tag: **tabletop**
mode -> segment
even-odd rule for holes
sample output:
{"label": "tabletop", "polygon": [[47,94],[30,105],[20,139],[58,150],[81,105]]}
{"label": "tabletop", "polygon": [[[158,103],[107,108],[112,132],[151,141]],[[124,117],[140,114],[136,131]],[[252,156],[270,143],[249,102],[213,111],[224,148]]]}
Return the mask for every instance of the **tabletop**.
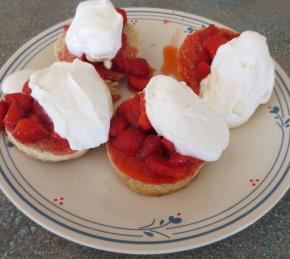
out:
{"label": "tabletop", "polygon": [[[220,22],[238,31],[251,30],[257,31],[266,36],[272,57],[279,63],[289,77],[290,71],[290,34],[289,30],[290,24],[290,0],[284,0],[246,0],[242,1],[232,0],[115,0],[114,5],[124,7],[133,7],[140,6],[164,8],[185,11]],[[254,224],[237,234],[219,242],[201,248],[173,254],[160,256],[151,256],[154,258],[289,258],[290,254],[289,240],[290,236],[290,192],[289,190],[279,203],[266,215]],[[14,207],[0,190],[0,258],[123,258],[124,255],[106,252],[85,247],[66,240],[47,231],[29,219]],[[53,25],[73,16],[74,12],[79,0],[8,0],[0,0],[0,22],[1,26],[0,39],[0,67],[22,45],[34,36]],[[126,258],[142,258],[147,256],[129,255]]]}

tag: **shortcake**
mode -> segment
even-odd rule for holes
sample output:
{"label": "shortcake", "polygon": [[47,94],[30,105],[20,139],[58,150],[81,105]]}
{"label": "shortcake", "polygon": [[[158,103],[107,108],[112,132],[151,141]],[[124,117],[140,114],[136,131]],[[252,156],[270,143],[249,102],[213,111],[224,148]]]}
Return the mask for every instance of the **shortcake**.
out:
{"label": "shortcake", "polygon": [[110,138],[107,144],[107,152],[111,163],[123,180],[132,190],[148,195],[158,196],[176,191],[186,186],[197,174],[206,161],[214,161],[218,159],[229,143],[229,131],[225,121],[187,86],[170,77],[159,75],[152,78],[144,90],[120,105],[111,121],[110,132]]}
{"label": "shortcake", "polygon": [[206,77],[210,72],[210,66],[218,48],[218,47],[234,38],[239,36],[239,33],[234,32],[228,29],[218,27],[214,25],[209,25],[208,27],[199,29],[186,37],[184,41],[178,50],[177,67],[178,72],[181,80],[186,82],[187,85],[191,87],[193,91],[197,94],[199,94],[200,88],[200,81]]}
{"label": "shortcake", "polygon": [[226,29],[210,25],[209,27],[198,30],[187,37],[181,46],[178,53],[178,70],[182,79],[209,104],[224,118],[230,128],[238,127],[246,122],[252,116],[259,105],[265,103],[270,99],[274,84],[274,75],[275,71],[273,59],[271,58],[265,36],[253,31],[245,31],[240,34]]}
{"label": "shortcake", "polygon": [[93,65],[100,75],[112,89],[123,78],[127,75],[129,87],[138,91],[143,89],[148,82],[151,76],[151,69],[146,59],[138,57],[138,46],[139,44],[138,35],[133,26],[128,22],[126,11],[120,8],[115,8],[110,0],[90,0],[81,2],[77,7],[75,16],[70,24],[64,25],[64,30],[58,38],[55,44],[55,54],[58,60],[70,62],[76,58],[78,58]]}
{"label": "shortcake", "polygon": [[96,147],[104,143],[108,140],[110,121],[113,113],[112,100],[110,93],[107,87],[92,65],[76,59],[72,63],[66,62],[57,62],[46,68],[36,71],[25,71],[17,72],[4,80],[2,89],[4,97],[0,104],[0,122],[1,128],[5,130],[9,139],[18,149],[35,158],[46,161],[58,161],[71,159],[79,157],[85,153],[88,149]]}

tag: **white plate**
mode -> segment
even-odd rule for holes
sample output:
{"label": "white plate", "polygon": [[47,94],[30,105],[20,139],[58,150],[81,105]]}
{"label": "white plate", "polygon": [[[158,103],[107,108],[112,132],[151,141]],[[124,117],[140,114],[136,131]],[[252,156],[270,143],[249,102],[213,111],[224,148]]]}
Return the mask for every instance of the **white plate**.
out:
{"label": "white plate", "polygon": [[[270,103],[260,107],[247,124],[231,131],[230,145],[219,161],[207,164],[198,177],[186,188],[176,193],[161,197],[148,197],[134,193],[123,184],[110,165],[106,156],[104,146],[91,151],[83,157],[77,160],[53,164],[36,161],[27,157],[8,144],[5,137],[1,137],[0,184],[3,191],[16,206],[32,219],[47,229],[63,237],[84,245],[105,250],[127,253],[164,253],[184,250],[199,247],[220,240],[241,230],[253,223],[273,207],[288,189],[290,183],[289,168],[289,118],[290,108],[289,79],[277,64],[276,69],[276,83]],[[154,68],[160,68],[162,61],[162,47],[174,41],[180,44],[186,35],[196,29],[214,22],[191,14],[168,10],[145,8],[127,8],[129,21],[135,25],[142,41],[141,52]],[[53,43],[62,29],[62,22],[38,35],[17,51],[3,67],[0,73],[0,81],[14,71],[26,68],[40,69],[55,61],[53,53]]]}

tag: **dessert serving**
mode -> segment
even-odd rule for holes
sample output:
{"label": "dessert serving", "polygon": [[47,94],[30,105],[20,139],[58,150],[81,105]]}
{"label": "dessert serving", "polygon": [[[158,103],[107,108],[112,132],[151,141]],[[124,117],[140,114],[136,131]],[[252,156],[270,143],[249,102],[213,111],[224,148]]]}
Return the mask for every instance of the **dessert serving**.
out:
{"label": "dessert serving", "polygon": [[110,161],[125,183],[135,191],[150,195],[161,195],[179,190],[188,184],[197,174],[206,161],[214,161],[219,158],[223,150],[227,147],[229,140],[229,133],[227,125],[221,117],[208,105],[184,84],[169,77],[160,75],[152,78],[144,90],[118,107],[116,114],[112,119],[110,129],[110,138],[107,144],[107,150]]}
{"label": "dessert serving", "polygon": [[216,54],[218,48],[223,44],[239,36],[239,34],[230,30],[224,28],[220,28],[214,25],[209,25],[208,27],[200,29],[187,36],[178,51],[177,65],[177,69],[181,80],[186,82],[187,85],[191,87],[193,91],[197,94],[199,94],[200,86],[200,81],[206,77],[210,72],[210,67],[213,60]]}
{"label": "dessert serving", "polygon": [[179,50],[178,57],[178,70],[182,79],[197,93],[219,113],[224,117],[229,127],[231,128],[239,126],[246,122],[253,114],[259,105],[268,102],[271,96],[274,84],[274,64],[269,52],[265,37],[256,32],[250,31],[246,31],[240,34],[228,30],[211,25],[208,27],[197,31],[187,37]]}
{"label": "dessert serving", "polygon": [[273,90],[275,73],[274,64],[269,52],[265,37],[256,32],[249,31],[245,31],[238,37],[220,46],[211,64],[211,71],[207,77],[201,81],[200,87],[200,96],[225,118],[227,123],[230,128],[237,127],[245,123],[253,114],[259,105],[268,102],[271,96]]}
{"label": "dessert serving", "polygon": [[[195,248],[215,242],[242,230],[267,213],[286,192],[290,185],[289,162],[289,133],[290,113],[289,78],[279,66],[275,64],[275,89],[268,104],[259,107],[258,112],[244,126],[230,131],[230,143],[228,129],[232,121],[236,125],[249,115],[248,105],[254,106],[269,95],[270,87],[265,81],[271,82],[269,61],[262,38],[252,33],[238,33],[212,26],[207,28],[209,20],[192,14],[171,10],[136,7],[126,9],[128,17],[125,28],[120,30],[127,36],[127,48],[120,48],[112,62],[112,69],[104,69],[111,62],[95,60],[83,53],[68,60],[55,63],[54,43],[63,43],[61,50],[67,50],[64,28],[68,31],[71,26],[65,21],[46,30],[21,47],[4,65],[0,72],[0,85],[3,91],[0,104],[0,116],[4,134],[0,134],[0,187],[16,206],[43,227],[65,238],[87,246],[114,252],[144,254],[172,252]],[[123,98],[116,106],[116,111],[114,115],[110,93],[96,69],[123,74],[114,63],[119,51],[134,52],[128,30],[132,26],[140,37],[140,51],[157,71],[172,76],[192,87],[168,77],[158,76],[140,86],[148,86],[137,94],[127,90],[127,80],[122,80],[116,89]],[[43,163],[24,155],[18,148],[31,155],[50,161],[69,159],[82,154],[90,148],[95,148],[78,160],[57,163]],[[104,17],[110,12],[117,16],[110,21],[110,32],[115,30],[114,20],[119,22],[119,14],[113,9],[104,10]],[[126,59],[119,59],[122,68],[144,69]],[[177,71],[177,56],[187,65],[179,68],[185,77],[181,78]],[[88,3],[106,6],[107,1],[95,0]],[[183,38],[188,45],[182,45],[178,56],[178,49]],[[211,31],[213,37],[201,37]],[[266,88],[254,88],[258,83]],[[164,195],[159,197],[137,194]],[[96,27],[85,32],[90,35]],[[234,112],[238,120],[231,120]],[[197,179],[189,185],[197,174]],[[194,37],[199,38],[192,44]],[[68,51],[60,53],[70,55]]]}
{"label": "dessert serving", "polygon": [[96,147],[107,141],[110,121],[113,112],[111,94],[103,81],[95,71],[93,66],[89,64],[76,59],[72,63],[62,62],[55,63],[49,67],[35,72],[29,71],[21,71],[11,75],[3,82],[2,89],[5,98],[0,103],[0,114],[1,128],[5,130],[9,139],[18,149],[35,158],[46,161],[58,161],[76,158],[84,154],[88,149]]}
{"label": "dessert serving", "polygon": [[151,76],[151,71],[148,62],[143,58],[137,57],[138,53],[138,35],[133,26],[127,22],[127,16],[125,10],[120,8],[115,8],[109,0],[88,0],[80,3],[77,8],[75,16],[70,24],[64,27],[64,31],[59,37],[55,44],[55,54],[58,60],[66,61],[70,62],[76,58],[78,58],[93,65],[100,75],[112,89],[124,76],[128,76],[128,83],[131,88],[137,90],[142,90],[148,82]]}

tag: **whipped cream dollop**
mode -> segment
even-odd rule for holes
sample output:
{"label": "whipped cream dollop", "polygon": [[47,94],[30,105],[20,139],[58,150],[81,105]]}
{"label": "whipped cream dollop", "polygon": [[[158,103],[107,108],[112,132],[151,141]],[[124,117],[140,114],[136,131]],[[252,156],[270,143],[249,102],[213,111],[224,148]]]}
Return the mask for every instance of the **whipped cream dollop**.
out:
{"label": "whipped cream dollop", "polygon": [[52,121],[54,126],[54,131],[63,138],[67,139],[72,150],[82,150],[96,147],[108,140],[110,121],[113,111],[111,95],[107,87],[92,65],[76,59],[72,63],[62,62],[57,62],[47,68],[43,69],[31,74],[29,84],[32,91],[31,96],[37,100],[46,112]]}
{"label": "whipped cream dollop", "polygon": [[274,84],[274,64],[269,52],[265,37],[256,32],[248,31],[244,31],[239,37],[234,39],[219,47],[211,65],[211,73],[205,79],[201,81],[201,92],[200,96],[224,117],[229,127],[236,127],[246,122],[252,115],[260,104],[266,103],[270,98]]}
{"label": "whipped cream dollop", "polygon": [[123,20],[122,16],[118,13],[112,3],[108,0],[88,0],[80,3],[77,8],[75,16],[66,34],[65,38],[66,44],[70,53],[78,57],[85,54],[89,60],[100,61],[108,59],[113,59],[122,45],[121,36],[122,36]]}
{"label": "whipped cream dollop", "polygon": [[5,78],[1,84],[2,93],[5,95],[5,94],[20,93],[22,92],[22,89],[26,81],[27,82],[29,80],[30,76],[35,70],[28,69],[26,70],[16,71]]}
{"label": "whipped cream dollop", "polygon": [[170,77],[160,75],[152,78],[144,90],[146,107],[146,112],[151,124],[158,134],[172,141],[178,153],[201,159],[207,161],[213,161],[218,159],[223,151],[227,146],[229,142],[229,130],[223,118],[218,114],[206,103],[198,96],[184,83],[179,82]]}

